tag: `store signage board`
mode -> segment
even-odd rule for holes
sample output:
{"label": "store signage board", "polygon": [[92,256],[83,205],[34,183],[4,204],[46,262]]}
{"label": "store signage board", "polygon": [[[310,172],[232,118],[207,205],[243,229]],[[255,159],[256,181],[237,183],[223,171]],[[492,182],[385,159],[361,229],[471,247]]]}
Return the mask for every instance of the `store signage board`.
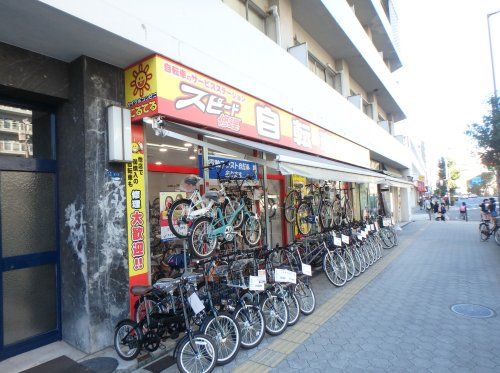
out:
{"label": "store signage board", "polygon": [[[160,237],[162,242],[166,242],[175,240],[179,240],[172,232],[169,226],[168,221],[168,211],[173,203],[177,200],[182,198],[186,198],[186,192],[159,192],[160,208]],[[182,234],[186,235],[187,233],[188,226],[184,225],[184,230],[178,227],[177,228],[180,232]],[[174,222],[178,219],[174,217]],[[174,224],[177,226],[175,222]]]}
{"label": "store signage board", "polygon": [[208,165],[215,165],[227,162],[229,163],[225,166],[213,167],[209,169],[209,179],[217,179],[217,174],[219,171],[221,178],[245,178],[248,176],[253,176],[254,180],[258,178],[257,165],[256,163],[238,159],[230,158],[217,157],[209,155],[208,160]]}
{"label": "store signage board", "polygon": [[314,124],[232,87],[159,55],[155,55],[126,69],[125,73],[126,105],[131,111],[132,121],[137,121],[145,117],[163,115],[169,119],[222,132],[236,136],[285,147],[299,151],[339,160],[366,167],[370,166],[369,150]]}
{"label": "store signage board", "polygon": [[265,283],[260,281],[260,278],[257,276],[249,276],[249,290],[254,291],[263,291]]}

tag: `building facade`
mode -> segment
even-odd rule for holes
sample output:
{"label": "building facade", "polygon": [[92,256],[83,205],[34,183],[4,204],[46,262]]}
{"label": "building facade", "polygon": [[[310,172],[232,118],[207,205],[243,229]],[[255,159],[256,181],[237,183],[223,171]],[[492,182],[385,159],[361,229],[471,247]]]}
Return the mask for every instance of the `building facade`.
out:
{"label": "building facade", "polygon": [[[181,0],[136,2],[129,0],[117,2],[87,1],[84,7],[75,2],[48,0],[23,2],[2,0],[0,18],[0,257],[2,271],[0,293],[2,297],[0,351],[1,359],[61,338],[85,352],[95,352],[111,344],[115,322],[128,316],[133,303],[129,295],[130,284],[151,281],[155,249],[166,242],[175,246],[162,220],[165,206],[183,193],[177,188],[187,173],[202,174],[206,188],[216,182],[202,166],[220,159],[233,160],[239,173],[254,169],[264,185],[267,202],[274,201],[278,213],[266,213],[266,243],[283,245],[293,239],[294,228],[286,223],[280,206],[294,179],[332,180],[343,200],[350,200],[356,219],[383,206],[396,222],[409,220],[414,191],[411,150],[394,137],[394,123],[406,118],[392,73],[401,66],[397,37],[397,15],[391,0]],[[110,132],[108,106],[126,107],[131,117],[131,161],[125,162],[110,161],[109,148],[114,141]],[[129,221],[133,213],[142,214],[143,224]]]}

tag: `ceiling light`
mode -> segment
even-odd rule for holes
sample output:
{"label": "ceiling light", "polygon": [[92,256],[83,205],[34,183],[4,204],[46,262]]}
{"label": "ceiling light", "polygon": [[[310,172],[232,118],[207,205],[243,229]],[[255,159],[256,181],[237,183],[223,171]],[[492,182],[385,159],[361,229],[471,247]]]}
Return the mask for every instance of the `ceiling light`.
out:
{"label": "ceiling light", "polygon": [[216,155],[225,157],[238,158],[238,156],[230,154],[218,152],[213,152],[213,155]]}
{"label": "ceiling light", "polygon": [[189,159],[194,160],[195,158],[195,156],[189,156]]}
{"label": "ceiling light", "polygon": [[187,142],[188,143],[184,143],[184,147],[190,147],[193,145],[191,143]]}
{"label": "ceiling light", "polygon": [[162,162],[160,161],[155,162],[156,165],[162,165]]}
{"label": "ceiling light", "polygon": [[145,117],[142,119],[143,123],[147,124],[152,125],[154,122],[153,118],[149,117]]}
{"label": "ceiling light", "polygon": [[226,142],[228,140],[221,138],[217,137],[208,135],[205,135],[206,138],[210,138],[218,141]]}
{"label": "ceiling light", "polygon": [[181,151],[188,151],[188,149],[184,147],[176,146],[167,144],[163,144],[147,143],[148,146],[155,147],[166,148],[173,149]]}
{"label": "ceiling light", "polygon": [[159,151],[162,152],[167,152],[167,148],[160,148]]}

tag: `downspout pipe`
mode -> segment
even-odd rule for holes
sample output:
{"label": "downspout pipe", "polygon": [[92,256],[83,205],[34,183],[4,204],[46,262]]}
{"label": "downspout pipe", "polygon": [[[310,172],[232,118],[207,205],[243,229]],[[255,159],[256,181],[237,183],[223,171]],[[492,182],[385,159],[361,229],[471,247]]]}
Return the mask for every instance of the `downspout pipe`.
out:
{"label": "downspout pipe", "polygon": [[276,41],[279,46],[281,46],[281,39],[280,22],[280,18],[277,5],[272,5],[269,9],[269,11],[273,17],[275,22],[275,28],[276,36],[277,40]]}

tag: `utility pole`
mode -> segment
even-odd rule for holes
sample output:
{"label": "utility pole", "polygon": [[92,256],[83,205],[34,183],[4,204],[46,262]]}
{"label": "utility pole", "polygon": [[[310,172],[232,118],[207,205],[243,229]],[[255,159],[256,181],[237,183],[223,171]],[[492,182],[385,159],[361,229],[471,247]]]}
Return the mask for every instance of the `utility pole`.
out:
{"label": "utility pole", "polygon": [[497,104],[497,100],[498,100],[496,84],[495,69],[494,58],[493,51],[491,34],[490,25],[490,17],[498,13],[500,13],[500,10],[498,11],[487,14],[487,21],[488,31],[489,41],[490,55],[492,70],[492,74],[494,91],[495,103],[495,107]]}

